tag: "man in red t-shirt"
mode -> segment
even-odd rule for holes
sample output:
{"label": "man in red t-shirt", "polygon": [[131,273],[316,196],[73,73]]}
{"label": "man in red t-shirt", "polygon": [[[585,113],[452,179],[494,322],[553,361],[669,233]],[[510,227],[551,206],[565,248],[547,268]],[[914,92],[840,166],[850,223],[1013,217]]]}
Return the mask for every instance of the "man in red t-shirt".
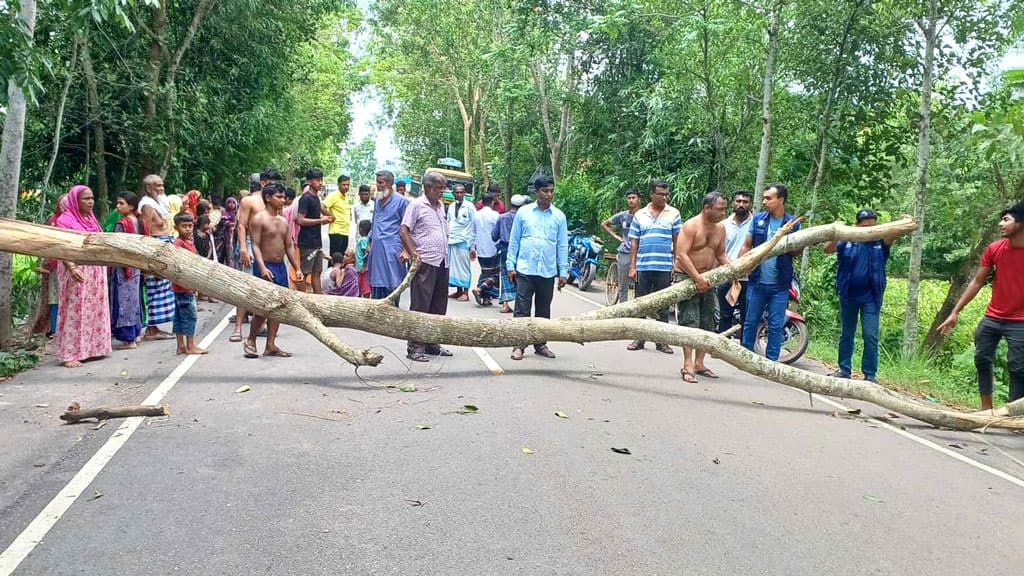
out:
{"label": "man in red t-shirt", "polygon": [[1024,397],[1024,201],[1001,212],[999,225],[1002,238],[988,246],[982,256],[979,270],[947,318],[939,327],[941,333],[948,334],[956,324],[959,312],[976,296],[991,272],[995,269],[991,298],[984,317],[975,331],[975,364],[978,375],[978,385],[983,409],[992,409],[993,373],[993,362],[999,339],[1006,338],[1008,346],[1008,366],[1010,375],[1009,398],[1011,402]]}

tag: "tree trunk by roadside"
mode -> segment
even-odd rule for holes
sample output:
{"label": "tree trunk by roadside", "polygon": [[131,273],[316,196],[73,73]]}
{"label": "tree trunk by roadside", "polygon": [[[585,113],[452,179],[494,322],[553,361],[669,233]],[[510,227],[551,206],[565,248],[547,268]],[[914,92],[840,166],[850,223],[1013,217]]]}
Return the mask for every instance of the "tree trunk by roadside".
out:
{"label": "tree trunk by roadside", "polygon": [[[871,383],[818,375],[764,359],[717,334],[639,318],[588,319],[589,314],[554,320],[539,318],[497,319],[452,318],[407,311],[392,306],[389,302],[302,293],[282,288],[151,238],[131,238],[123,234],[85,234],[18,221],[0,220],[0,249],[78,262],[136,267],[235,305],[243,305],[256,313],[306,330],[344,359],[357,366],[379,364],[383,357],[375,352],[354,349],[340,341],[327,327],[344,327],[401,339],[462,346],[505,347],[518,342],[557,341],[582,343],[637,338],[696,348],[754,375],[818,394],[863,400],[936,426],[967,430],[989,427],[1024,429],[1024,400],[1005,407],[1015,417],[998,417],[988,414],[958,412],[922,403]],[[827,238],[862,242],[905,234],[913,229],[913,221],[903,221],[867,229],[834,225],[811,228],[784,238],[780,235],[731,264],[707,273],[713,285],[725,278],[739,278],[775,251],[790,250]],[[647,307],[655,300],[647,298]]]}
{"label": "tree trunk by roadside", "polygon": [[768,169],[771,151],[771,140],[773,105],[774,81],[774,72],[778,43],[779,13],[782,8],[783,2],[778,2],[773,4],[768,13],[766,29],[767,37],[767,47],[763,83],[762,106],[762,133],[756,177],[754,188],[754,206],[760,205]]}
{"label": "tree trunk by roadside", "polygon": [[[42,186],[43,191],[49,188],[53,171],[59,151],[65,107],[70,88],[73,81],[79,53],[80,38],[76,37],[72,44],[72,50],[67,69],[67,76],[61,94],[56,116],[51,155],[45,171]],[[46,202],[40,202],[39,220],[45,215]]]}
{"label": "tree trunk by roadside", "polygon": [[506,117],[503,137],[504,135],[505,181],[504,199],[505,205],[510,207],[511,197],[514,193],[513,186],[513,173],[512,173],[514,137],[513,130],[513,107],[511,102],[509,102],[506,113]]}
{"label": "tree trunk by roadside", "polygon": [[[165,48],[162,43],[163,32],[167,22],[167,0],[158,0],[158,4],[153,9],[152,26],[147,26],[139,19],[135,23],[146,32],[150,39],[145,94],[144,117],[144,134],[150,138],[155,136],[157,112],[157,102],[159,94],[159,85],[164,56]],[[142,192],[142,178],[154,172],[153,150],[148,143],[144,143],[139,179],[139,191]]]}
{"label": "tree trunk by roadside", "polygon": [[478,149],[480,172],[482,187],[481,191],[485,191],[490,182],[487,165],[486,142],[486,107],[481,105],[479,112],[478,129]]}
{"label": "tree trunk by roadside", "polygon": [[[0,218],[16,218],[25,123],[27,108],[27,95],[12,79],[8,81],[8,95],[2,140],[0,147]],[[0,348],[6,347],[10,340],[13,330],[13,322],[11,302],[12,292],[12,256],[4,252],[0,257]],[[33,38],[36,19],[36,0],[21,0],[20,9],[16,17],[24,22],[29,38]]]}
{"label": "tree trunk by roadside", "polygon": [[536,60],[530,62],[529,68],[536,88],[538,92],[537,104],[538,110],[549,151],[549,157],[551,165],[551,174],[555,181],[559,181],[561,174],[561,163],[566,146],[571,133],[572,115],[572,105],[570,99],[575,89],[577,79],[574,61],[571,54],[568,63],[565,67],[565,93],[559,112],[558,132],[556,134],[551,120],[552,98],[547,86],[546,73],[544,67],[540,61]]}
{"label": "tree trunk by roadside", "polygon": [[914,211],[913,215],[918,226],[911,236],[911,250],[907,282],[907,307],[904,327],[903,356],[909,357],[915,354],[918,348],[918,329],[919,297],[925,216],[925,202],[927,186],[927,175],[930,153],[930,133],[931,103],[935,50],[937,42],[938,0],[928,0],[928,17],[918,20],[918,26],[924,35],[925,39],[923,69],[921,89],[920,115],[918,127],[918,151]]}
{"label": "tree trunk by roadside", "polygon": [[82,60],[87,89],[88,110],[93,130],[96,162],[97,184],[95,192],[97,214],[101,217],[108,211],[109,190],[106,163],[105,137],[102,114],[97,85],[90,52],[88,35],[84,34],[80,37],[82,56]]}

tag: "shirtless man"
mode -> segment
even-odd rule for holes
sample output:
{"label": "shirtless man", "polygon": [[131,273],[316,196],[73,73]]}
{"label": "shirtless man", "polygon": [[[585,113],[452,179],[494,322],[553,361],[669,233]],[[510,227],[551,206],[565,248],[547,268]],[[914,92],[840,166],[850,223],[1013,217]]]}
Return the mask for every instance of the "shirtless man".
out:
{"label": "shirtless man", "polygon": [[[148,324],[143,335],[143,340],[156,340],[173,339],[174,335],[159,329],[159,325],[173,321],[175,306],[175,298],[171,288],[171,282],[156,275],[145,275],[145,280],[147,295]],[[150,174],[143,179],[144,193],[138,205],[142,221],[149,235],[163,242],[170,243],[174,241],[166,218],[169,214],[164,195],[164,183],[160,175]]]}
{"label": "shirtless man", "polygon": [[[266,209],[263,198],[259,192],[270,182],[280,182],[280,176],[274,168],[267,168],[258,175],[258,181],[250,176],[250,194],[240,199],[238,218],[236,226],[239,246],[239,263],[243,272],[253,273],[252,250],[252,243],[249,232],[253,218]],[[246,317],[245,308],[237,307],[236,312],[235,329],[228,341],[237,342],[242,341],[241,330]]]}
{"label": "shirtless man", "polygon": [[[253,274],[286,289],[287,289],[289,276],[285,263],[285,257],[289,259],[299,283],[303,280],[288,223],[281,213],[286,201],[284,187],[278,182],[272,181],[262,188],[261,199],[265,208],[253,216],[250,222],[251,242],[254,259]],[[249,335],[243,346],[245,358],[257,358],[256,338],[265,321],[267,325],[267,339],[263,356],[282,357],[291,357],[290,353],[284,351],[277,347],[275,342],[279,326],[279,322],[255,315],[251,323]]]}
{"label": "shirtless man", "polygon": [[[689,278],[693,280],[698,292],[693,298],[679,302],[677,310],[678,325],[714,332],[716,328],[714,316],[717,302],[717,295],[702,274],[720,265],[729,264],[729,259],[726,252],[726,231],[722,221],[725,217],[727,201],[719,192],[712,192],[704,196],[701,213],[687,220],[683,225],[677,240],[675,252],[675,275],[677,281]],[[705,353],[683,346],[683,363],[681,374],[684,382],[697,383],[696,375],[712,378],[719,378],[716,373],[704,366]]]}

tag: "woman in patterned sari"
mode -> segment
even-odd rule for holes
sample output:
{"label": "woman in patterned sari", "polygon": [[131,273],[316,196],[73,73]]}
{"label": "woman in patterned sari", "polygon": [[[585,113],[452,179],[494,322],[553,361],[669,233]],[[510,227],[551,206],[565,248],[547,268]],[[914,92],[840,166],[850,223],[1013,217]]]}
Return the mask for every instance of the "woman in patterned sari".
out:
{"label": "woman in patterned sari", "polygon": [[[57,361],[70,368],[82,366],[80,361],[109,355],[111,351],[111,326],[108,299],[106,270],[104,266],[81,265],[65,261],[58,266],[59,302],[56,343]],[[94,196],[90,188],[84,185],[76,185],[68,193],[67,210],[55,221],[58,227],[81,232],[102,232],[100,225],[93,213]]]}
{"label": "woman in patterned sari", "polygon": [[[136,349],[143,328],[142,299],[142,273],[136,268],[109,267],[108,277],[110,290],[111,324],[113,337],[120,342],[118,349]],[[117,195],[116,213],[120,216],[114,227],[114,232],[146,235],[142,222],[137,213],[138,197],[129,191]]]}

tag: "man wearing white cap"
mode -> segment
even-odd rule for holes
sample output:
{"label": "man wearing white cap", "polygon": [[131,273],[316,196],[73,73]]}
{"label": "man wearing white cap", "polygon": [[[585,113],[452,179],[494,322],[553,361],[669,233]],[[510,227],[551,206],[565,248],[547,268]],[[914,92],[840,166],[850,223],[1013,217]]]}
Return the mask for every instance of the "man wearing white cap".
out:
{"label": "man wearing white cap", "polygon": [[522,195],[513,195],[510,201],[510,210],[500,215],[492,230],[492,238],[496,244],[501,267],[500,274],[501,284],[499,296],[499,301],[502,305],[501,313],[512,313],[513,311],[509,304],[515,300],[516,294],[516,288],[515,283],[509,280],[507,274],[506,262],[507,251],[510,235],[516,211],[527,202],[527,197]]}

